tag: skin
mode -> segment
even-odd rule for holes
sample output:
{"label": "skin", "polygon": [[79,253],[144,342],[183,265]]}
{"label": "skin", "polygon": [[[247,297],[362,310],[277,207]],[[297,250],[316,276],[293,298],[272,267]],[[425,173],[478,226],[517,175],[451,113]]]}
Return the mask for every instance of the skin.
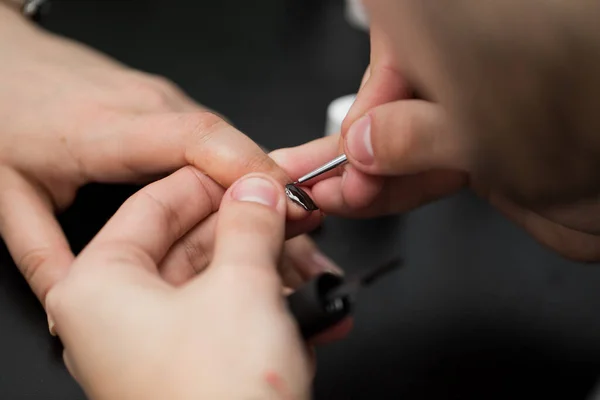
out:
{"label": "skin", "polygon": [[[174,285],[181,285],[207,266],[212,257],[213,230],[216,225],[216,217],[209,217],[218,209],[224,190],[240,177],[250,172],[263,171],[283,184],[291,181],[286,173],[255,143],[216,114],[199,105],[168,80],[136,71],[78,43],[48,33],[32,25],[0,1],[0,121],[0,232],[21,272],[44,305],[46,292],[66,275],[74,257],[54,214],[70,206],[80,187],[91,182],[148,182],[187,165],[193,165],[208,177],[202,197],[202,211],[211,222],[191,230],[182,240],[188,248],[170,254],[160,268],[163,279]],[[308,237],[300,236],[287,243],[280,269],[287,286],[295,287],[318,272],[337,270],[336,266],[322,254]],[[318,212],[310,214],[295,206],[288,209],[287,237],[292,237],[318,227],[322,216]]]}
{"label": "skin", "polygon": [[[314,184],[311,194],[325,213],[349,216],[371,216],[406,211],[469,186],[546,246],[569,258],[581,261],[600,261],[600,115],[596,110],[600,100],[600,52],[599,3],[590,1],[555,2],[537,1],[485,1],[463,0],[450,2],[365,0],[373,25],[371,62],[355,103],[344,122],[340,138],[324,139],[293,149],[280,150],[272,156],[292,175],[299,175],[345,151],[350,161],[346,168]],[[364,147],[354,134],[369,126],[373,157],[365,161]]]}
{"label": "skin", "polygon": [[128,200],[102,230],[75,260],[67,277],[51,289],[47,298],[47,310],[65,347],[65,362],[90,399],[219,399],[232,398],[294,400],[309,399],[313,368],[311,357],[285,305],[281,290],[282,283],[277,268],[284,242],[287,201],[282,186],[273,178],[264,174],[252,174],[241,179],[225,193],[217,219],[214,257],[205,271],[178,288],[170,285],[160,277],[160,261],[171,251],[183,245],[179,241],[190,229],[203,222],[204,214],[194,199],[202,198],[206,177],[196,169],[188,167],[148,186]]}
{"label": "skin", "polygon": [[[312,196],[325,212],[356,217],[378,215],[411,209],[470,185],[548,246],[573,259],[600,260],[597,216],[598,173],[597,96],[598,63],[597,4],[590,2],[519,2],[515,0],[484,2],[460,0],[447,5],[439,2],[366,0],[373,22],[372,64],[339,137],[325,138],[294,149],[279,150],[271,155],[292,176],[299,176],[345,150],[351,161],[342,173],[331,173],[313,185]],[[162,280],[160,264],[181,247],[181,239],[206,216],[198,204],[189,204],[195,190],[206,191],[207,178],[196,169],[188,168],[150,186],[129,201],[77,259],[65,278],[48,293],[48,310],[65,345],[68,367],[92,398],[149,398],[249,397],[268,398],[305,398],[309,395],[310,361],[287,313],[282,311],[281,283],[276,266],[284,235],[285,201],[279,181],[265,175],[277,194],[270,206],[240,201],[237,184],[224,195],[220,212],[202,222],[214,225],[217,234],[211,261],[203,273],[177,288]],[[370,130],[371,159],[364,158],[366,143],[357,140],[356,132]],[[191,320],[188,312],[191,307],[196,311]],[[248,340],[239,341],[240,330]],[[421,100],[411,97],[416,90]]]}

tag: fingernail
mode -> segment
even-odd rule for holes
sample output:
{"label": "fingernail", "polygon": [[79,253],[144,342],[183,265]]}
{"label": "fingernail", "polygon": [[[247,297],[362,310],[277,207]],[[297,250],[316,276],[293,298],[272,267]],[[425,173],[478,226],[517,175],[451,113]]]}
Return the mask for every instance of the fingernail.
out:
{"label": "fingernail", "polygon": [[367,115],[355,121],[349,129],[346,138],[346,146],[350,156],[359,162],[365,165],[369,165],[373,163],[374,159],[374,154],[371,139],[371,118]]}
{"label": "fingernail", "polygon": [[317,266],[319,272],[327,272],[339,276],[343,276],[344,274],[343,270],[336,265],[333,261],[322,253],[317,250],[312,256],[312,260],[313,264]]}
{"label": "fingernail", "polygon": [[274,207],[278,204],[279,193],[271,181],[258,177],[249,177],[237,183],[233,190],[232,197],[239,201],[252,202],[262,204],[270,207]]}
{"label": "fingernail", "polygon": [[49,331],[52,336],[56,336],[55,323],[53,319],[48,315],[48,323]]}

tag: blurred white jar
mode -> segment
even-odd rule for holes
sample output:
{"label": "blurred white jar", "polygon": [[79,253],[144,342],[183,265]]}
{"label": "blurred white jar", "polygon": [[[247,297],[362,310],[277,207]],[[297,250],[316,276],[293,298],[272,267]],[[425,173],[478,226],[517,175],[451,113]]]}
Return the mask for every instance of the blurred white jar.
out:
{"label": "blurred white jar", "polygon": [[339,98],[330,103],[327,109],[327,117],[325,131],[325,136],[335,135],[340,132],[343,121],[354,102],[356,98],[356,94],[351,94]]}
{"label": "blurred white jar", "polygon": [[369,29],[369,19],[361,0],[346,0],[346,4],[345,11],[346,18],[349,23],[356,28],[368,31]]}

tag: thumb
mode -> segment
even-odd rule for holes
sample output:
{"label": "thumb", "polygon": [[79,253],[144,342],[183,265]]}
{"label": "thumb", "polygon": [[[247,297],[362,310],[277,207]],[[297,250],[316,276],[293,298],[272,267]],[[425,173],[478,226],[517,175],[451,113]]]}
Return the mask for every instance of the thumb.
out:
{"label": "thumb", "polygon": [[413,174],[433,169],[465,169],[467,160],[464,140],[451,129],[442,108],[436,104],[419,100],[402,100],[375,107],[353,123],[343,136],[344,148],[351,164],[360,171],[370,175],[388,175],[386,176]]}
{"label": "thumb", "polygon": [[219,211],[216,231],[215,248],[212,269],[222,276],[230,277],[244,288],[238,290],[249,291],[255,296],[267,295],[281,297],[281,282],[277,271],[277,267],[283,247],[285,236],[286,199],[283,188],[275,179],[264,174],[250,174],[235,183],[225,195]]}

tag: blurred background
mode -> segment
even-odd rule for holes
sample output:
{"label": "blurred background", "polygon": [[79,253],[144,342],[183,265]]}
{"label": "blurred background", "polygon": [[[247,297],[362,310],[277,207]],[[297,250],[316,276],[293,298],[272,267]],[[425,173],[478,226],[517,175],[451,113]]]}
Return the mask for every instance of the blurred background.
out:
{"label": "blurred background", "polygon": [[[349,273],[368,267],[400,252],[406,259],[407,265],[360,295],[354,330],[347,340],[319,349],[315,399],[587,399],[600,373],[600,267],[568,262],[547,251],[478,198],[466,192],[397,217],[365,221],[351,221],[329,218],[314,236],[323,250]],[[201,103],[220,112],[254,140],[270,149],[301,144],[324,135],[328,105],[335,99],[356,92],[369,58],[369,34],[348,20],[344,0],[193,0],[112,0],[57,0],[44,24],[47,29],[91,45],[129,65],[170,78]],[[47,333],[46,317],[15,268],[4,246],[0,248],[0,399],[84,399],[62,365],[60,347]],[[83,247],[136,187],[90,185],[82,190],[75,204],[60,218],[75,251]]]}

